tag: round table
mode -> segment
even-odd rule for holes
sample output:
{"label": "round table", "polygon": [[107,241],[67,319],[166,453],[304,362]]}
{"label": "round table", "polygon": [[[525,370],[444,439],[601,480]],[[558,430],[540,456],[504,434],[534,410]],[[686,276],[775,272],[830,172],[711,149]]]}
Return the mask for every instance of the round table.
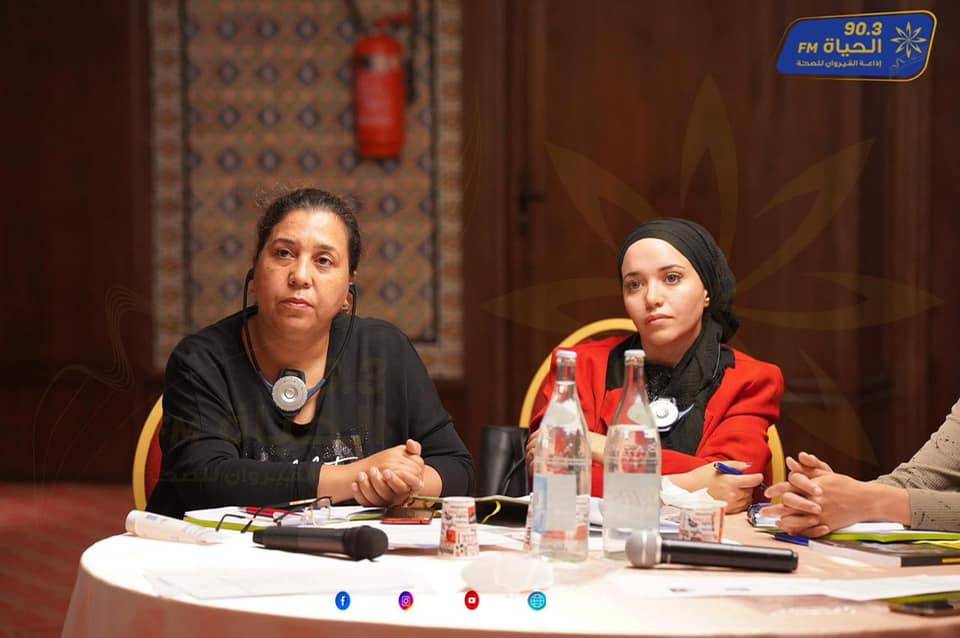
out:
{"label": "round table", "polygon": [[[652,597],[648,592],[671,579],[703,584],[713,579],[764,578],[772,587],[784,579],[865,579],[923,574],[960,575],[960,566],[886,569],[822,555],[803,546],[785,545],[751,529],[741,514],[726,519],[725,536],[742,543],[792,548],[801,556],[796,574],[777,575],[661,566],[652,570],[639,570],[594,556],[587,563],[557,571],[558,584],[546,590],[546,607],[535,611],[528,603],[528,594],[480,594],[479,607],[471,611],[464,603],[465,587],[460,574],[469,561],[440,559],[433,550],[392,551],[374,562],[354,563],[343,559],[265,550],[246,540],[207,546],[172,543],[119,535],[99,541],[84,552],[62,635],[69,637],[220,635],[238,636],[297,635],[376,636],[438,636],[452,633],[488,636],[571,635],[690,636],[960,636],[960,616],[929,618],[892,613],[883,602],[851,602],[822,596]],[[160,596],[147,577],[165,570],[200,572],[233,568],[242,573],[281,574],[309,583],[312,594],[198,600],[183,594]],[[341,611],[334,600],[341,589],[351,593],[351,606]],[[397,602],[402,589],[413,594],[413,606],[404,611]]]}

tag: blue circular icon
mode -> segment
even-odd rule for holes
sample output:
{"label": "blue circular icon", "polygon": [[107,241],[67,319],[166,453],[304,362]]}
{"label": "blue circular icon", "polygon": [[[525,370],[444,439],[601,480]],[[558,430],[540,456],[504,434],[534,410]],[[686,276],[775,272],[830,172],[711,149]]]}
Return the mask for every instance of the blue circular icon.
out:
{"label": "blue circular icon", "polygon": [[337,593],[335,599],[335,603],[338,609],[342,610],[346,610],[350,606],[351,600],[350,596],[346,591],[341,591]]}
{"label": "blue circular icon", "polygon": [[539,611],[545,608],[547,601],[546,596],[543,592],[535,591],[528,596],[528,604],[532,610]]}

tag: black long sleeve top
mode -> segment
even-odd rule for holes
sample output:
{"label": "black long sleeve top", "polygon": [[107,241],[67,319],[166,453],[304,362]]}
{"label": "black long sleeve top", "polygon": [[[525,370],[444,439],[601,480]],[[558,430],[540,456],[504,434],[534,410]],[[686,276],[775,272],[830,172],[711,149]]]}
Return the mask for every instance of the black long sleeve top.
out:
{"label": "black long sleeve top", "polygon": [[149,511],[180,517],[188,510],[231,505],[260,505],[316,496],[320,470],[325,463],[347,463],[412,439],[421,442],[424,461],[441,476],[443,495],[469,495],[475,477],[472,461],[410,340],[386,321],[358,317],[335,370],[329,370],[344,340],[350,318],[343,314],[333,321],[327,361],[327,383],[318,396],[315,417],[309,424],[295,424],[275,407],[269,390],[248,359],[242,344],[242,315],[238,313],[183,339],[171,355],[166,370],[160,443],[163,455],[160,481],[147,503]]}

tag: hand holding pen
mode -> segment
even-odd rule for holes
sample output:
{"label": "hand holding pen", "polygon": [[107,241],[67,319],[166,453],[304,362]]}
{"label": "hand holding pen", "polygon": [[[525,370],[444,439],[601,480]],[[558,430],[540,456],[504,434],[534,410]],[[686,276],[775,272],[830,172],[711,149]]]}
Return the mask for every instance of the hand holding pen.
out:
{"label": "hand holding pen", "polygon": [[727,502],[726,513],[735,513],[743,511],[752,503],[752,493],[755,488],[762,485],[763,475],[759,473],[744,474],[744,470],[750,467],[749,463],[738,461],[727,461],[722,463],[718,462],[712,464],[712,468],[715,474],[710,483],[708,490],[713,497]]}
{"label": "hand holding pen", "polygon": [[[738,476],[742,476],[743,472],[735,467],[721,462],[714,462],[714,467],[718,473]],[[765,491],[768,487],[767,483],[761,482],[758,487],[762,490]],[[749,464],[744,463],[745,467],[749,467]]]}

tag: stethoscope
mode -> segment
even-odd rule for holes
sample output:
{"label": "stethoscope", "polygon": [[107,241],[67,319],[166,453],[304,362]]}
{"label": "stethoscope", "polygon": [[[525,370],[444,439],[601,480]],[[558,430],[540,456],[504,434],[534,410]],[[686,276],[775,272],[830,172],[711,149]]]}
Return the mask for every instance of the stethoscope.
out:
{"label": "stethoscope", "polygon": [[[672,397],[659,397],[650,402],[650,409],[660,434],[665,434],[671,431],[675,424],[685,417],[694,407],[693,403],[681,411],[678,406],[676,399]],[[711,381],[715,380],[719,371],[720,359],[722,352],[722,348],[718,348],[718,352],[717,359]]]}
{"label": "stethoscope", "polygon": [[693,403],[682,411],[678,408],[676,399],[671,397],[662,397],[651,401],[650,408],[659,432],[662,434],[669,432],[677,422],[688,414],[693,409]]}
{"label": "stethoscope", "polygon": [[292,418],[296,416],[306,403],[324,387],[338,365],[352,332],[356,316],[358,292],[354,283],[349,283],[349,290],[352,294],[351,315],[345,337],[327,374],[313,387],[307,388],[305,372],[297,369],[287,368],[281,369],[275,382],[271,384],[262,372],[254,351],[247,320],[247,304],[248,286],[254,275],[252,267],[247,274],[243,289],[242,328],[251,360],[258,375],[270,393],[274,404],[285,417]]}

